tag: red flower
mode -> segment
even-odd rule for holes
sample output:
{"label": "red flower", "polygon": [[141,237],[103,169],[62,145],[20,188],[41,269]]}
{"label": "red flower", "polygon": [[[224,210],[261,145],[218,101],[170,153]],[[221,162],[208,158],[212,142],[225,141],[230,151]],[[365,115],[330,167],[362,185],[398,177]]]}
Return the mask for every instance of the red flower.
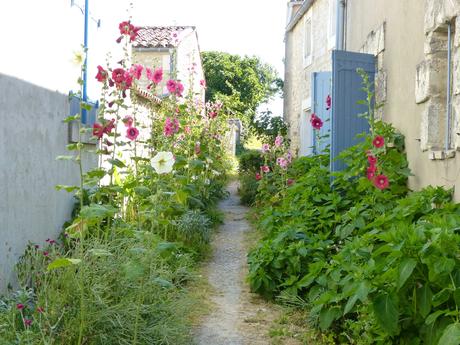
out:
{"label": "red flower", "polygon": [[206,82],[203,78],[201,81],[200,79],[200,86],[203,86],[201,87],[206,88]]}
{"label": "red flower", "polygon": [[93,136],[98,137],[96,138],[101,139],[104,133],[104,127],[100,124],[98,123],[94,123],[93,126]]}
{"label": "red flower", "polygon": [[17,309],[19,310],[23,310],[25,308],[24,304],[18,303],[16,306]]}
{"label": "red flower", "polygon": [[139,133],[138,129],[134,127],[130,127],[127,129],[126,136],[127,138],[131,140],[135,140],[138,137]]}
{"label": "red flower", "polygon": [[256,173],[255,176],[256,180],[258,181],[262,179],[262,177],[260,173]]}
{"label": "red flower", "polygon": [[32,324],[32,320],[30,319],[28,319],[24,318],[23,321],[25,326],[28,327]]}
{"label": "red flower", "polygon": [[328,95],[326,99],[326,110],[330,110],[331,108],[331,104],[332,100],[330,95]]}
{"label": "red flower", "polygon": [[376,157],[372,155],[368,155],[368,157],[367,158],[370,165],[373,166],[377,164],[377,159]]}
{"label": "red flower", "polygon": [[[130,42],[134,41],[136,38],[140,29],[131,24],[130,21],[124,21],[119,24],[119,28],[120,32],[121,35],[125,35],[130,37]],[[117,39],[117,43],[121,43],[122,36]]]}
{"label": "red flower", "polygon": [[317,117],[315,113],[313,113],[310,120],[311,124],[314,129],[319,130],[322,128],[323,124],[322,120],[318,117]]}
{"label": "red flower", "polygon": [[270,171],[270,170],[269,166],[264,165],[264,166],[261,167],[261,170],[265,173],[271,172]]}
{"label": "red flower", "polygon": [[372,141],[374,147],[379,148],[383,147],[385,143],[384,137],[382,136],[376,136],[373,141],[373,143]]}
{"label": "red flower", "polygon": [[388,186],[389,188],[389,182],[388,177],[382,174],[375,177],[374,181],[374,185],[378,188],[382,190],[387,188]]}
{"label": "red flower", "polygon": [[115,119],[113,119],[109,121],[108,122],[104,127],[103,129],[103,133],[108,134],[112,133],[111,132],[115,127]]}
{"label": "red flower", "polygon": [[48,251],[44,251],[43,254],[46,258],[47,257],[49,256],[49,252]]}
{"label": "red flower", "polygon": [[369,180],[373,180],[374,176],[375,177],[376,168],[375,166],[371,166],[367,168],[367,177]]}
{"label": "red flower", "polygon": [[140,79],[142,74],[143,68],[143,66],[139,64],[134,64],[130,69],[130,75],[137,79],[138,80]]}
{"label": "red flower", "polygon": [[289,186],[293,185],[295,181],[294,180],[289,178],[287,181],[287,185]]}
{"label": "red flower", "polygon": [[125,70],[122,68],[117,68],[112,71],[112,78],[115,83],[117,86],[124,82],[125,78]]}
{"label": "red flower", "polygon": [[104,82],[106,81],[108,77],[108,73],[104,68],[99,65],[97,66],[98,72],[96,76],[96,79],[100,82]]}

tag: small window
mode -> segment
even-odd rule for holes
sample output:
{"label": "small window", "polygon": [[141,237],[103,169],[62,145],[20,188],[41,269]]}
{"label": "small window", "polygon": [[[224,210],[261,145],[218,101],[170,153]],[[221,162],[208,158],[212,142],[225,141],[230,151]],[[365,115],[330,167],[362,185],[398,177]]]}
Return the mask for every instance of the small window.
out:
{"label": "small window", "polygon": [[312,48],[313,44],[312,35],[312,20],[311,15],[310,15],[306,17],[304,27],[304,44],[303,48],[304,52],[304,66],[307,66],[311,64],[312,60]]}
{"label": "small window", "polygon": [[329,0],[329,14],[328,35],[328,47],[329,49],[333,49],[335,48],[336,40],[336,36],[337,14],[337,1],[335,0]]}

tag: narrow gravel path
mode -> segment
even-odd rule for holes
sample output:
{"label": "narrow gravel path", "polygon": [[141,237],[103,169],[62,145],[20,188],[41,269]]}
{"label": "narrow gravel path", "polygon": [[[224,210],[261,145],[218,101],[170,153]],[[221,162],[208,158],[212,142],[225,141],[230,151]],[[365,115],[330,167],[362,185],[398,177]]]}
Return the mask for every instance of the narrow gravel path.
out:
{"label": "narrow gravel path", "polygon": [[213,242],[213,256],[206,270],[209,282],[215,292],[209,297],[215,306],[211,313],[203,321],[196,333],[196,344],[201,345],[267,345],[271,343],[267,335],[271,322],[276,318],[278,313],[256,296],[250,293],[245,278],[247,272],[246,261],[247,250],[246,233],[251,229],[246,219],[248,208],[241,206],[237,194],[237,182],[232,182],[228,188],[231,196],[221,202],[219,207],[225,214],[225,220]]}

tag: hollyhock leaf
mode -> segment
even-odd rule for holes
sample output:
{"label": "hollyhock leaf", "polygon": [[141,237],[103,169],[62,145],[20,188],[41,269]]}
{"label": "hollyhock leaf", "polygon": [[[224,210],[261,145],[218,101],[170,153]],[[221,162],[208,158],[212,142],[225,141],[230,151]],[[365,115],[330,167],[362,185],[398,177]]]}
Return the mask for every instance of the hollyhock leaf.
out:
{"label": "hollyhock leaf", "polygon": [[81,263],[81,259],[61,258],[57,258],[59,259],[56,259],[47,266],[47,271],[49,271],[60,268],[67,267],[79,264]]}
{"label": "hollyhock leaf", "polygon": [[460,323],[456,322],[449,325],[444,331],[440,339],[439,340],[438,345],[456,345],[460,344]]}
{"label": "hollyhock leaf", "polygon": [[151,192],[149,188],[144,186],[138,186],[134,188],[135,193],[142,196],[147,196],[151,194]]}
{"label": "hollyhock leaf", "polygon": [[57,190],[66,190],[68,192],[72,192],[79,189],[81,187],[77,186],[60,185],[56,185],[55,188]]}
{"label": "hollyhock leaf", "polygon": [[78,120],[80,119],[80,115],[78,114],[77,114],[73,116],[69,116],[64,119],[64,123],[67,123]]}
{"label": "hollyhock leaf", "polygon": [[157,278],[153,279],[153,282],[157,284],[163,288],[169,289],[174,287],[174,286],[170,281],[163,279],[159,277],[155,277]]}
{"label": "hollyhock leaf", "polygon": [[113,216],[117,211],[117,209],[110,205],[91,204],[90,206],[85,206],[81,209],[80,214],[81,217],[87,219],[99,219]]}
{"label": "hollyhock leaf", "polygon": [[108,159],[108,162],[114,166],[121,168],[125,168],[126,166],[121,160],[114,158],[116,159]]}
{"label": "hollyhock leaf", "polygon": [[141,278],[144,274],[144,267],[140,263],[133,261],[129,261],[122,265],[124,274],[126,279],[130,281],[135,281]]}

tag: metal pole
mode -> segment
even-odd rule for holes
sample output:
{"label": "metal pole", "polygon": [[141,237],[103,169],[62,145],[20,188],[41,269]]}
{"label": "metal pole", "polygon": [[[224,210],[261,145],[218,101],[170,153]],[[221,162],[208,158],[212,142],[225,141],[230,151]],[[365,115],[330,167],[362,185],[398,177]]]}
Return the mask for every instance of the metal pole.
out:
{"label": "metal pole", "polygon": [[[88,32],[89,10],[88,8],[89,4],[89,0],[85,0],[84,23],[84,40],[85,58],[84,62],[83,79],[83,102],[87,103],[87,81],[88,53],[87,54],[88,46]],[[87,123],[87,113],[85,109],[83,109],[82,116],[83,123]]]}
{"label": "metal pole", "polygon": [[447,93],[446,108],[446,112],[447,120],[446,118],[445,139],[445,151],[447,152],[450,148],[450,138],[451,116],[451,52],[452,48],[451,37],[451,22],[448,25],[448,41],[447,74],[447,88],[446,95]]}

